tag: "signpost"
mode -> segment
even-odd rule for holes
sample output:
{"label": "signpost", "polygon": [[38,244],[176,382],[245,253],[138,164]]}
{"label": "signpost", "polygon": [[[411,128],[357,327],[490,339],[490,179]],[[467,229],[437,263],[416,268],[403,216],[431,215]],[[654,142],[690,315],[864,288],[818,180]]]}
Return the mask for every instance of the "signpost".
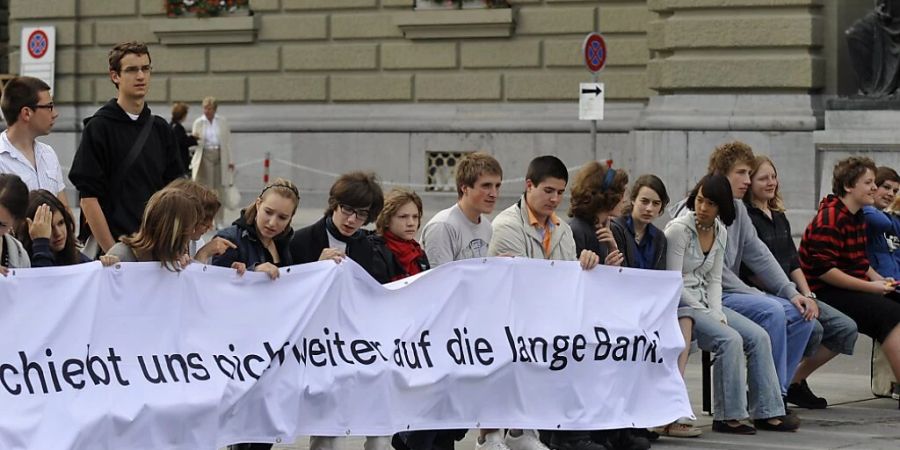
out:
{"label": "signpost", "polygon": [[20,75],[38,78],[46,82],[51,88],[51,94],[54,87],[55,59],[55,26],[38,26],[36,27],[23,27],[21,37]]}
{"label": "signpost", "polygon": [[[604,83],[580,83],[579,114],[579,120],[603,120],[604,116]],[[594,123],[594,130],[596,127],[596,123]]]}
{"label": "signpost", "polygon": [[593,83],[581,83],[579,99],[579,120],[591,120],[591,148],[596,160],[600,158],[597,152],[597,120],[603,120],[603,113],[605,98],[605,85],[598,82],[598,74],[605,66],[607,58],[607,52],[605,40],[599,33],[593,32],[587,35],[583,43],[583,55],[587,69],[592,73]]}

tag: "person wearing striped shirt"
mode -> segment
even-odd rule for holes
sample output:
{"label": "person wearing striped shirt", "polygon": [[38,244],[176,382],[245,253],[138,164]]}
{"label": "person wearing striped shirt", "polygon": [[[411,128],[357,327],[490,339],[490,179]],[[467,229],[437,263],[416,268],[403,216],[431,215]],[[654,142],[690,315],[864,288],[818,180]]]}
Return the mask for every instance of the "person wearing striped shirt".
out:
{"label": "person wearing striped shirt", "polygon": [[[810,288],[818,296],[828,298],[829,304],[856,321],[859,332],[867,335],[879,342],[896,378],[900,378],[900,294],[895,289],[898,283],[891,278],[884,278],[871,267],[866,252],[867,238],[863,207],[873,204],[877,186],[875,182],[876,166],[871,159],[863,157],[850,157],[836,163],[833,174],[832,192],[820,202],[817,214],[804,232],[799,249],[800,262]],[[894,393],[898,390],[895,384]]]}

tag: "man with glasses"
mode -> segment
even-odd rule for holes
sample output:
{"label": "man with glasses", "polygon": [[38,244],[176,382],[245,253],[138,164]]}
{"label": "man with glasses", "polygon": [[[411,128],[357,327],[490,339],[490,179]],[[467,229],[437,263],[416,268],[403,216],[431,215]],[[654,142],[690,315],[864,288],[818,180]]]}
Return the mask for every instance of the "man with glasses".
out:
{"label": "man with glasses", "polygon": [[44,189],[56,194],[62,203],[68,207],[68,202],[64,191],[65,182],[57,156],[51,146],[36,140],[37,137],[49,134],[58,115],[51,98],[49,85],[37,78],[24,76],[14,78],[8,81],[3,90],[0,106],[8,128],[0,134],[0,172],[18,175],[30,190]]}
{"label": "man with glasses", "polygon": [[329,259],[337,261],[349,257],[364,268],[381,283],[387,283],[388,279],[378,279],[387,274],[378,274],[374,267],[374,252],[361,227],[375,220],[383,206],[383,192],[373,173],[363,172],[350,172],[339,177],[331,187],[326,211],[324,217],[315,223],[295,232],[290,245],[291,254],[297,264]]}
{"label": "man with glasses", "polygon": [[174,136],[165,119],[153,115],[144,101],[150,86],[152,65],[149,51],[145,43],[127,42],[116,45],[109,53],[109,76],[117,91],[117,96],[104,105],[91,117],[86,118],[82,139],[73,161],[69,178],[79,192],[82,211],[82,223],[80,237],[83,241],[91,235],[84,252],[91,258],[108,251],[120,236],[138,231],[145,204],[152,194],[183,174],[184,164],[181,160]]}
{"label": "man with glasses", "polygon": [[[373,246],[367,238],[367,234],[361,227],[373,221],[378,215],[383,207],[384,199],[382,189],[376,180],[374,173],[357,171],[341,175],[332,186],[329,193],[328,205],[323,218],[311,225],[296,231],[291,241],[290,249],[294,262],[298,264],[330,259],[338,262],[348,257],[361,266],[381,284],[390,281],[385,273],[379,275],[375,269]],[[336,450],[338,438],[330,436],[310,436],[309,450]],[[366,436],[365,450],[390,450],[390,436]]]}

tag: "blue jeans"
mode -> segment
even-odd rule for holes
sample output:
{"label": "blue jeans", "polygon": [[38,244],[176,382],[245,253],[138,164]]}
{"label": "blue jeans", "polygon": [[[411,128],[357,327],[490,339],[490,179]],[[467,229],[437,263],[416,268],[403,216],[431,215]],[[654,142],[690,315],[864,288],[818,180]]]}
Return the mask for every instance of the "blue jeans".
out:
{"label": "blue jeans", "polygon": [[831,351],[841,354],[852,355],[858,335],[857,325],[851,318],[819,299],[817,303],[819,310],[819,317],[815,324],[804,354],[805,358],[811,356],[817,351],[818,347],[822,345]]}
{"label": "blue jeans", "polygon": [[815,321],[806,321],[798,310],[789,300],[769,295],[761,296],[757,295],[733,293],[723,293],[722,304],[748,318],[760,326],[768,333],[772,346],[772,354],[776,371],[781,389],[782,396],[786,395],[788,387],[799,363],[802,358],[814,326]]}
{"label": "blue jeans", "polygon": [[722,307],[728,324],[722,323],[703,310],[694,310],[694,335],[700,348],[715,354],[713,381],[714,399],[713,414],[715,420],[740,420],[748,417],[748,399],[749,401],[749,417],[753,419],[765,419],[784,415],[784,406],[772,357],[772,348],[769,337],[763,329],[752,321],[726,307]]}

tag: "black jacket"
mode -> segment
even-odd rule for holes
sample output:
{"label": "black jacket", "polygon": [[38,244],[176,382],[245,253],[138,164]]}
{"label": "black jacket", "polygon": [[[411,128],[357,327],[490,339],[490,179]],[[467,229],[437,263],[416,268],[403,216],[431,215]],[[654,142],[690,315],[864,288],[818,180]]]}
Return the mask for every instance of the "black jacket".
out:
{"label": "black jacket", "polygon": [[[105,216],[114,239],[138,231],[145,205],[151,195],[175,179],[183,175],[183,164],[177,150],[171,128],[163,118],[152,115],[146,104],[138,119],[133,121],[113,98],[103,106],[91,117],[85,118],[82,138],[72,163],[69,178],[78,191],[81,198],[97,198]],[[154,121],[150,134],[139,156],[123,176],[121,186],[112,186],[114,175],[123,170],[122,165],[130,149],[148,120]]]}
{"label": "black jacket", "polygon": [[191,159],[189,148],[192,146],[197,145],[197,139],[193,136],[188,134],[183,126],[180,122],[171,122],[171,126],[176,144],[179,152],[179,156],[183,165],[182,168],[185,175],[189,177],[190,171],[189,166]]}
{"label": "black jacket", "polygon": [[[272,256],[259,239],[255,226],[251,224],[247,224],[243,217],[243,210],[240,217],[233,222],[232,226],[219,231],[216,236],[224,238],[235,244],[237,248],[229,249],[224,253],[213,257],[210,264],[229,268],[234,262],[241,262],[245,264],[248,270],[254,270],[257,265],[267,262],[275,264]],[[293,231],[289,228],[273,241],[281,259],[275,266],[282,267],[291,266],[294,262],[289,246]]]}
{"label": "black jacket", "polygon": [[[408,277],[410,274],[402,267],[392,251],[388,248],[387,243],[384,237],[373,233],[368,236],[373,252],[372,276],[382,284],[394,280]],[[428,271],[431,267],[426,255],[416,261],[421,271]]]}
{"label": "black jacket", "polygon": [[[323,250],[330,247],[326,227],[326,217],[322,217],[319,221],[296,231],[290,243],[290,250],[297,264],[308,263],[318,261]],[[345,252],[348,257],[361,266],[374,278],[380,283],[389,282],[386,271],[380,270],[375,262],[372,243],[366,238],[365,231],[361,231],[359,237],[349,240]]]}
{"label": "black jacket", "polygon": [[574,216],[569,222],[571,228],[573,233],[573,237],[576,245],[576,255],[580,256],[582,250],[587,249],[592,251],[598,255],[601,265],[609,253],[609,250],[606,244],[601,244],[597,238],[595,232],[595,226],[582,219]]}
{"label": "black jacket", "polygon": [[[31,267],[52,267],[62,265],[56,261],[56,254],[51,250],[49,238],[36,238],[31,243],[31,249],[30,253]],[[78,252],[79,263],[91,262],[92,260],[81,252]]]}
{"label": "black jacket", "polygon": [[[633,231],[627,225],[625,216],[613,218],[610,223],[611,230],[616,241],[619,251],[622,252],[625,258],[625,266],[630,267],[637,267],[636,259],[637,247]],[[667,241],[664,232],[656,227],[654,242],[653,269],[660,270],[666,270],[666,263]]]}

